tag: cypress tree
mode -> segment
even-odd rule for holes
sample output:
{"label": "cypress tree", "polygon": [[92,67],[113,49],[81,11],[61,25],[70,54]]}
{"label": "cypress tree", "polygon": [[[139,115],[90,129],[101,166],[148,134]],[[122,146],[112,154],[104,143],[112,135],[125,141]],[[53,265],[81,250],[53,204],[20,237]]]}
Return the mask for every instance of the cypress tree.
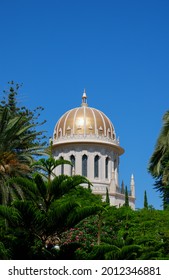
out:
{"label": "cypress tree", "polygon": [[124,204],[127,208],[129,205],[129,200],[127,187],[126,185],[125,190],[125,202]]}
{"label": "cypress tree", "polygon": [[122,181],[121,188],[121,193],[124,194],[125,192],[124,181]]}
{"label": "cypress tree", "polygon": [[148,209],[148,205],[147,194],[145,190],[144,195],[144,209]]}
{"label": "cypress tree", "polygon": [[110,204],[110,200],[109,195],[108,188],[106,188],[106,203]]}

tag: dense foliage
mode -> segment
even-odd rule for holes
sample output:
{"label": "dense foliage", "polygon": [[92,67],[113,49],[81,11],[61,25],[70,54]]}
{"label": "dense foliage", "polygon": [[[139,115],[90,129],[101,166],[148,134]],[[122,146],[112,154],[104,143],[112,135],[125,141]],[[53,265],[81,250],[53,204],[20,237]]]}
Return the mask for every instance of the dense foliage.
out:
{"label": "dense foliage", "polygon": [[163,126],[161,130],[155,146],[155,149],[150,159],[148,170],[154,178],[155,180],[155,188],[161,193],[163,200],[164,208],[168,207],[169,203],[169,111],[168,111],[164,114],[163,119]]}
{"label": "dense foliage", "polygon": [[[129,207],[127,187],[125,191],[125,205],[119,208],[109,205],[109,195],[107,189],[106,196],[106,202],[102,202],[101,197],[91,193],[92,185],[85,177],[77,175],[71,176],[64,175],[56,176],[53,171],[61,164],[72,164],[63,160],[55,160],[52,156],[52,143],[47,149],[43,137],[43,132],[39,130],[38,115],[24,107],[18,107],[16,98],[19,87],[12,82],[7,96],[3,96],[0,106],[0,259],[95,259],[124,260],[169,259],[169,210],[156,210],[149,206],[146,192],[144,192],[144,203],[143,208],[135,211]],[[156,187],[162,192],[165,206],[169,199],[168,185],[169,171],[168,167],[169,159],[168,139],[169,134],[168,125],[168,111],[164,118],[164,124],[153,155],[150,161],[149,170],[156,180]],[[48,153],[48,158],[37,159],[37,155]]]}
{"label": "dense foliage", "polygon": [[17,99],[18,95],[19,85],[15,85],[13,82],[10,84],[10,88],[8,94],[5,92],[0,103],[0,203],[6,203],[11,200],[14,193],[14,189],[11,193],[11,188],[8,187],[8,179],[16,176],[29,177],[33,174],[33,170],[31,166],[40,155],[44,154],[46,144],[45,139],[45,134],[38,128],[43,124],[38,122],[39,110],[38,108],[32,111],[31,111],[24,107],[18,107],[18,103]]}
{"label": "dense foliage", "polygon": [[114,207],[110,207],[103,215],[101,237],[101,242],[98,246],[98,226],[99,220],[97,215],[94,217],[86,219],[76,227],[63,234],[63,245],[72,244],[70,243],[78,241],[80,245],[76,253],[75,257],[81,259],[169,259],[169,245],[168,247],[169,235],[168,231],[169,225],[169,215],[168,211],[162,211],[153,209],[141,209],[137,211],[131,210],[130,208],[122,207],[118,209]]}

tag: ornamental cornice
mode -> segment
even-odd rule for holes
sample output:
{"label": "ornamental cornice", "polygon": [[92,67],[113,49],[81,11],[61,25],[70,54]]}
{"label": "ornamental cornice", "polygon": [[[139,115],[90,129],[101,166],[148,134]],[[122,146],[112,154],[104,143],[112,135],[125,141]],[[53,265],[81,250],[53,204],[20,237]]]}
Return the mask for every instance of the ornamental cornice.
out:
{"label": "ornamental cornice", "polygon": [[56,146],[64,144],[79,143],[91,143],[107,145],[115,147],[118,151],[118,154],[122,154],[124,153],[124,149],[119,145],[119,139],[111,139],[107,137],[98,135],[69,135],[67,136],[62,136],[56,139],[53,139],[53,146]]}

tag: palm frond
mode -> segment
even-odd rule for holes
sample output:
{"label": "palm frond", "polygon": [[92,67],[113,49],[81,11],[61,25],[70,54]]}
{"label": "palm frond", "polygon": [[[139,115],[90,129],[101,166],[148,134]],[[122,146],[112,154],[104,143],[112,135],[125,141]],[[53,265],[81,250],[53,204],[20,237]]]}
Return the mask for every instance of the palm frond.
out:
{"label": "palm frond", "polygon": [[34,181],[30,179],[21,177],[16,177],[9,179],[9,183],[11,188],[15,188],[15,185],[19,187],[21,190],[25,199],[31,199],[36,202],[37,202],[37,200],[38,192],[37,187]]}
{"label": "palm frond", "polygon": [[1,241],[0,243],[0,260],[9,260],[10,258],[10,250],[5,248],[5,246]]}
{"label": "palm frond", "polygon": [[113,245],[101,244],[103,245],[97,245],[93,246],[92,250],[90,254],[90,259],[100,260],[109,259],[116,259],[116,255],[118,254],[120,250],[117,246]]}
{"label": "palm frond", "polygon": [[78,207],[74,208],[69,214],[67,218],[68,225],[74,226],[75,225],[84,219],[92,215],[96,215],[97,214],[104,209],[103,208],[103,207],[99,205],[89,206],[82,207],[81,205],[78,205]]}
{"label": "palm frond", "polygon": [[44,181],[41,175],[37,174],[36,175],[34,179],[35,183],[36,183],[37,189],[40,194],[45,201],[47,197],[47,186]]}
{"label": "palm frond", "polygon": [[58,198],[68,193],[73,189],[74,189],[80,185],[83,184],[89,185],[90,184],[89,180],[85,177],[78,175],[70,176],[72,177],[65,175],[61,175],[57,176],[52,180],[50,188],[51,188],[51,193],[55,196],[53,197]]}
{"label": "palm frond", "polygon": [[19,213],[20,213],[21,220],[20,225],[21,226],[30,230],[36,231],[36,230],[40,228],[42,231],[42,229],[45,230],[44,225],[45,227],[46,222],[47,222],[45,213],[43,212],[39,209],[30,201],[15,201],[13,204],[15,210],[16,208]]}
{"label": "palm frond", "polygon": [[78,203],[70,198],[68,200],[63,203],[62,201],[58,201],[56,200],[51,204],[50,209],[48,215],[49,213],[48,219],[49,223],[57,223],[58,226],[59,224],[59,228],[62,225],[66,227],[69,221],[68,222],[68,218],[70,214],[78,205]]}
{"label": "palm frond", "polygon": [[16,209],[13,207],[6,206],[4,205],[0,205],[0,216],[6,219],[10,225],[10,226],[14,227],[19,224],[19,223],[21,220],[20,212]]}

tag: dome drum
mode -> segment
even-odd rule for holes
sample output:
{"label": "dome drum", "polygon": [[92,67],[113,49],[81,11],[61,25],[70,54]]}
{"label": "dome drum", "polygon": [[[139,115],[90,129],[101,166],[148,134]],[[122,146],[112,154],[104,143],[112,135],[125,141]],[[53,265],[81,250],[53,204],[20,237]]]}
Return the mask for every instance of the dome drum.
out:
{"label": "dome drum", "polygon": [[107,145],[111,147],[112,149],[117,151],[119,155],[123,154],[124,153],[124,149],[123,148],[119,146],[119,141],[115,139],[113,140],[107,137],[92,135],[84,135],[86,136],[80,135],[71,135],[69,136],[67,135],[63,137],[60,136],[58,139],[53,138],[53,146],[67,145],[68,143],[73,144],[85,143],[94,144]]}

